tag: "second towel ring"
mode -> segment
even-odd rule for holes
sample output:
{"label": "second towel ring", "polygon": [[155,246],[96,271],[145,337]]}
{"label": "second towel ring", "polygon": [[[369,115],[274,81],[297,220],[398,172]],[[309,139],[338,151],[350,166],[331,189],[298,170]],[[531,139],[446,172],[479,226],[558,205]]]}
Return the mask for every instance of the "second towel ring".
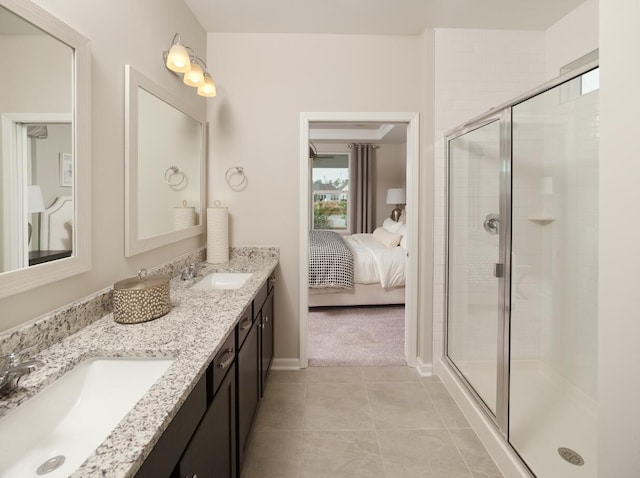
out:
{"label": "second towel ring", "polygon": [[182,170],[176,166],[170,166],[165,172],[165,181],[171,189],[178,190],[184,189],[187,185],[187,180],[186,176]]}
{"label": "second towel ring", "polygon": [[[247,177],[242,166],[234,166],[226,170],[225,179],[230,188],[235,191],[240,191],[246,188],[248,181]],[[238,176],[241,178],[232,181],[233,176]]]}

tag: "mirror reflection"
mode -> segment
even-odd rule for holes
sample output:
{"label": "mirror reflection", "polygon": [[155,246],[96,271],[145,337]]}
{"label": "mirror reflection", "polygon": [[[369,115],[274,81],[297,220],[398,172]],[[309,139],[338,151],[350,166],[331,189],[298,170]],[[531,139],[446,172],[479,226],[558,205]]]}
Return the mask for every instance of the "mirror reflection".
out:
{"label": "mirror reflection", "polygon": [[125,210],[125,255],[128,257],[204,233],[202,213],[205,202],[205,122],[203,105],[192,104],[172,94],[130,66],[126,64],[125,133],[126,187]]}
{"label": "mirror reflection", "polygon": [[74,249],[74,200],[73,49],[69,46],[4,8],[0,6],[0,49],[4,52],[0,59],[0,115],[1,119],[0,140],[1,163],[0,168],[0,222],[2,226],[0,237],[0,272],[13,271],[71,256]]}
{"label": "mirror reflection", "polygon": [[198,225],[200,218],[200,166],[202,154],[202,129],[200,123],[186,114],[140,87],[138,93],[138,239],[144,239]]}

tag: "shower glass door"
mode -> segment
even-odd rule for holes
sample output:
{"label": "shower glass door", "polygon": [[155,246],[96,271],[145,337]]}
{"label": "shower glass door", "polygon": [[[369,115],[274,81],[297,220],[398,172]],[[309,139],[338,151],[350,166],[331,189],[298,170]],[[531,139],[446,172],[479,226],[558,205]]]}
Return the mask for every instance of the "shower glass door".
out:
{"label": "shower glass door", "polygon": [[598,69],[594,69],[514,106],[512,114],[513,161],[512,166],[512,259],[509,430],[509,440],[529,467],[541,478],[593,478],[597,477],[596,454],[598,239],[598,131],[599,126]]}
{"label": "shower glass door", "polygon": [[489,119],[483,124],[449,140],[448,145],[449,172],[448,263],[448,312],[446,353],[460,374],[470,385],[495,418],[498,402],[498,346],[500,309],[499,286],[500,241],[501,223],[500,217],[502,164],[500,150],[501,139],[500,116]]}
{"label": "shower glass door", "polygon": [[444,366],[450,367],[495,424],[497,430],[517,454],[518,460],[537,478],[597,478],[597,394],[598,256],[599,70],[593,62],[555,80],[447,134],[448,184],[447,312]]}

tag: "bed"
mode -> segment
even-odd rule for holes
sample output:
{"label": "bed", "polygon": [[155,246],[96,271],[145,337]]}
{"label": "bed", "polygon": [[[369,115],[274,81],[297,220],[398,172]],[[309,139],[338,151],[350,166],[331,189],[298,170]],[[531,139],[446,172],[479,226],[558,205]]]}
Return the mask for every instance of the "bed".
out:
{"label": "bed", "polygon": [[398,244],[405,235],[391,232],[381,227],[372,234],[339,235],[330,231],[311,231],[309,243],[309,307],[401,304],[405,304],[406,249]]}
{"label": "bed", "polygon": [[45,250],[60,250],[71,251],[73,248],[73,221],[74,213],[73,198],[70,196],[60,196],[54,201],[52,205],[41,214],[40,231],[40,249]]}

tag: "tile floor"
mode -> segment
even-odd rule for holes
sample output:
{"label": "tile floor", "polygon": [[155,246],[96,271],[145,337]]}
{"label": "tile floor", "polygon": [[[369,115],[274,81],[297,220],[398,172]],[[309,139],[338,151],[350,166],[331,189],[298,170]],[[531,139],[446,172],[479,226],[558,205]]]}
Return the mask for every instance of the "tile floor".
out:
{"label": "tile floor", "polygon": [[420,378],[414,369],[406,367],[319,367],[296,371],[272,371],[264,398],[260,406],[241,478],[464,478],[503,478],[501,474],[443,385],[436,377]]}

